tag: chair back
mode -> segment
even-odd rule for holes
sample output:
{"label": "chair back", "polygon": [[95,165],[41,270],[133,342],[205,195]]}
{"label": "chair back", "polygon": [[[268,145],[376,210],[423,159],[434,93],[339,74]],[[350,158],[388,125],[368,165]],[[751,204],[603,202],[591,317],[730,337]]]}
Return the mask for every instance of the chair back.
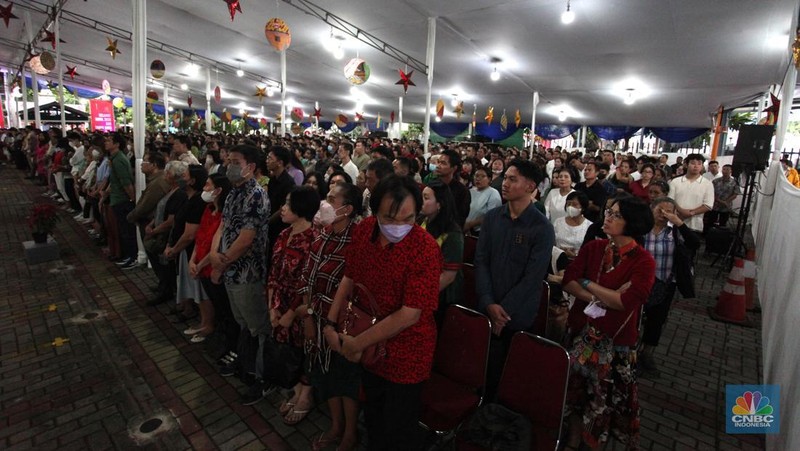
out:
{"label": "chair back", "polygon": [[491,333],[491,326],[489,318],[478,312],[459,305],[451,305],[446,310],[434,357],[433,371],[442,375],[453,381],[478,391],[482,390],[485,384],[487,363]]}
{"label": "chair back", "polygon": [[474,259],[477,245],[478,237],[470,235],[465,235],[464,240],[463,262],[465,263],[474,264]]}
{"label": "chair back", "polygon": [[519,332],[513,337],[498,388],[497,402],[516,412],[529,418],[533,427],[534,437],[532,441],[532,449],[553,449],[557,447],[561,431],[570,365],[569,355],[565,349],[556,343],[541,337],[525,332]]}
{"label": "chair back", "polygon": [[474,265],[470,263],[465,263],[462,265],[463,283],[463,296],[462,301],[460,304],[470,309],[478,309],[478,302],[476,288],[476,278]]}
{"label": "chair back", "polygon": [[550,284],[545,280],[542,281],[541,292],[539,298],[539,306],[536,318],[533,325],[532,332],[537,335],[542,336],[546,336],[549,315],[550,295]]}

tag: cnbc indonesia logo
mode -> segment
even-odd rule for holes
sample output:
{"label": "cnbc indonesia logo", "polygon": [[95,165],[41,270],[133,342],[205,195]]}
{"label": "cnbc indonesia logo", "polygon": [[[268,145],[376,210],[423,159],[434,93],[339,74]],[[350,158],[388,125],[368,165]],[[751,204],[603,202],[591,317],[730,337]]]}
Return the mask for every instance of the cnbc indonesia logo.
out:
{"label": "cnbc indonesia logo", "polygon": [[776,420],[773,407],[770,403],[770,398],[765,396],[759,391],[745,391],[742,395],[737,397],[735,401],[735,405],[731,408],[732,414],[730,419],[734,428],[771,428],[773,424]]}

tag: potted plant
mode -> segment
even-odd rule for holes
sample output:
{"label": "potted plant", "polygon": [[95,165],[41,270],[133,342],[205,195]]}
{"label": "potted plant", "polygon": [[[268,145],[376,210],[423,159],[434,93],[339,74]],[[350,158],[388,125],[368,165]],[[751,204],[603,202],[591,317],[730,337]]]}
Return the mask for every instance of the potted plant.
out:
{"label": "potted plant", "polygon": [[46,243],[48,235],[54,230],[56,223],[60,220],[56,206],[52,204],[37,204],[32,209],[31,214],[28,218],[28,224],[31,229],[33,239],[35,243]]}

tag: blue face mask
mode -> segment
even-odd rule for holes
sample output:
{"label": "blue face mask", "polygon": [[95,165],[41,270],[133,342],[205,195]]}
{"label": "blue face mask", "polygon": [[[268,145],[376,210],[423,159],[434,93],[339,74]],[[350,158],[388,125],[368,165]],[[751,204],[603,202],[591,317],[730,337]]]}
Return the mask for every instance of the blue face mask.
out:
{"label": "blue face mask", "polygon": [[437,165],[432,163],[430,163],[429,166],[429,171],[431,172],[435,172],[437,168]]}
{"label": "blue face mask", "polygon": [[384,237],[391,243],[397,243],[403,240],[412,229],[413,226],[410,224],[398,224],[400,225],[391,224],[385,225],[379,222],[378,222],[380,230]]}
{"label": "blue face mask", "polygon": [[330,152],[334,151],[333,150],[333,146],[332,145],[328,145],[327,147],[327,151]]}

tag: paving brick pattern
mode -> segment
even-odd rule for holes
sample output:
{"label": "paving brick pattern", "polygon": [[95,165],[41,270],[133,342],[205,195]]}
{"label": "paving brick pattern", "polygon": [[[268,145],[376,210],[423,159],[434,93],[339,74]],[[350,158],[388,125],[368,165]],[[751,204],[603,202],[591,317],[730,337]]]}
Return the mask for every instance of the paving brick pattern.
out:
{"label": "paving brick pattern", "polygon": [[[64,212],[55,235],[61,250],[61,260],[30,266],[24,260],[21,242],[30,238],[24,219],[34,202],[50,202],[41,196],[42,188],[34,185],[8,166],[0,169],[4,182],[0,187],[0,333],[0,449],[128,449],[136,447],[171,450],[191,449],[310,450],[310,441],[331,423],[324,408],[315,410],[299,426],[285,426],[276,410],[283,394],[273,393],[267,400],[247,408],[236,401],[243,386],[237,379],[218,376],[207,345],[192,345],[181,332],[186,326],[172,324],[166,314],[167,306],[145,307],[156,278],[145,268],[123,272],[110,263],[81,227]],[[724,434],[724,385],[758,383],[762,378],[760,316],[752,313],[756,327],[747,328],[711,321],[706,313],[728,276],[709,266],[710,258],[701,257],[698,275],[698,299],[677,299],[657,353],[661,377],[640,379],[643,449],[663,450],[704,449],[764,449],[763,436]],[[139,434],[138,427],[146,418],[161,417],[165,424],[154,434]],[[69,339],[61,346],[52,345],[57,338]],[[98,313],[93,319],[83,318],[88,313]],[[622,448],[611,442],[607,449]]]}

